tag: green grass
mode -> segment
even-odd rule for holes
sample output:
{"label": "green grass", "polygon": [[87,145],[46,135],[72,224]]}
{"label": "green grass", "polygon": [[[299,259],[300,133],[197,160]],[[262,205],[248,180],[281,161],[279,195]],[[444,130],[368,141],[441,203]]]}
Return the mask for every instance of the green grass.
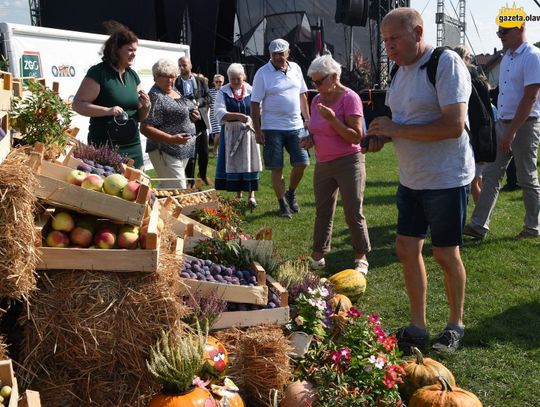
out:
{"label": "green grass", "polygon": [[[492,218],[491,231],[483,242],[467,240],[462,250],[462,255],[468,276],[465,307],[466,334],[463,348],[454,354],[441,356],[432,353],[427,356],[439,359],[455,374],[459,386],[477,394],[484,406],[511,407],[539,406],[540,400],[540,240],[515,241],[511,238],[521,231],[524,212],[520,191],[501,194]],[[370,269],[366,294],[358,305],[362,309],[380,313],[385,327],[397,327],[408,323],[409,308],[399,262],[394,251],[397,211],[395,205],[395,195],[398,179],[397,161],[392,146],[387,146],[382,152],[367,156],[367,181],[364,210],[368,223],[373,252],[369,254]],[[277,218],[277,204],[270,182],[269,171],[262,174],[257,200],[259,205],[247,218],[245,229],[252,233],[267,225],[273,228],[273,237],[277,251],[283,258],[293,258],[310,253],[314,215],[314,202],[312,188],[313,165],[308,168],[298,191],[301,213],[294,215],[292,220]],[[444,327],[448,312],[441,270],[432,258],[429,239],[423,249],[428,276],[428,322],[430,331],[433,335]],[[326,255],[327,267],[325,273],[330,274],[352,266],[353,258],[348,231],[339,202],[335,216],[332,252]],[[289,175],[290,167],[285,169],[285,175]],[[469,214],[473,206],[471,198]],[[213,176],[213,167],[208,174]],[[216,162],[211,158],[211,166]]]}

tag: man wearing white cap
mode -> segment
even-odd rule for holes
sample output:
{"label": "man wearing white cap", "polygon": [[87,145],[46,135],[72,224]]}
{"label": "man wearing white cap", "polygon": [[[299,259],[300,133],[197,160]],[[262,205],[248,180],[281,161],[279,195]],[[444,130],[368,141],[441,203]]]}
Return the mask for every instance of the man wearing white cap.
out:
{"label": "man wearing white cap", "polygon": [[[307,98],[307,88],[301,69],[296,63],[288,61],[289,53],[289,43],[282,39],[275,39],[270,43],[269,48],[271,57],[270,61],[256,72],[254,79],[251,100],[251,115],[255,129],[256,139],[259,144],[263,144],[263,156],[265,168],[271,170],[272,185],[279,203],[279,214],[283,217],[292,218],[292,212],[299,212],[299,208],[296,198],[296,189],[302,179],[305,168],[309,165],[309,157],[306,151],[300,147],[299,139],[304,133],[304,129],[310,119]],[[283,147],[289,154],[292,168],[290,176],[289,188],[286,193],[283,175]]]}

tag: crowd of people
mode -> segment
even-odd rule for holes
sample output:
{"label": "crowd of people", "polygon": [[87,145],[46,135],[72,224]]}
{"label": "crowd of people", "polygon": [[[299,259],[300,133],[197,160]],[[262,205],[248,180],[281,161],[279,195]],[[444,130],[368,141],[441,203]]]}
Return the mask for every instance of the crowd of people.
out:
{"label": "crowd of people", "polygon": [[[137,123],[148,140],[146,150],[164,187],[175,185],[186,188],[186,179],[193,181],[197,164],[199,177],[208,184],[208,135],[212,137],[216,159],[215,189],[235,192],[240,199],[246,193],[251,208],[258,206],[255,195],[263,167],[271,172],[271,184],[277,200],[277,215],[288,219],[300,211],[296,191],[310,162],[309,149],[314,148],[315,162],[313,182],[315,216],[310,264],[314,271],[325,267],[325,256],[331,249],[333,221],[339,192],[351,238],[355,270],[367,275],[369,266],[367,256],[371,249],[367,223],[363,213],[363,200],[366,183],[365,157],[392,142],[399,161],[399,183],[396,195],[398,214],[395,248],[402,266],[410,307],[410,324],[396,331],[399,347],[406,352],[412,345],[425,350],[431,340],[426,321],[427,276],[422,253],[426,237],[430,235],[434,258],[443,271],[449,312],[446,328],[433,339],[432,347],[439,351],[456,351],[462,342],[465,333],[463,320],[466,273],[460,254],[464,234],[480,240],[486,236],[505,170],[513,157],[525,208],[524,225],[517,239],[540,238],[540,186],[538,181],[537,158],[540,135],[540,50],[527,42],[525,24],[497,30],[504,51],[499,78],[497,106],[493,107],[498,145],[495,162],[476,162],[469,140],[467,109],[476,73],[466,49],[442,50],[437,57],[436,74],[432,80],[425,69],[431,62],[435,49],[425,41],[422,17],[416,10],[404,7],[390,11],[382,20],[381,31],[387,54],[396,67],[385,98],[393,117],[375,117],[366,132],[360,96],[340,82],[341,66],[329,55],[315,57],[307,72],[318,93],[308,104],[308,89],[300,67],[289,59],[290,49],[287,40],[275,39],[269,45],[270,60],[256,72],[252,85],[247,83],[243,65],[234,62],[227,70],[227,81],[220,73],[214,76],[211,90],[205,78],[193,73],[190,59],[183,55],[177,63],[160,59],[152,68],[155,84],[148,94],[140,87],[140,79],[131,68],[137,47],[137,37],[125,27],[118,25],[104,46],[103,62],[91,68],[82,83],[73,103],[75,111],[90,117],[89,143],[114,145],[142,166],[142,156]],[[472,185],[476,205],[470,223],[466,223],[468,201]],[[288,154],[291,168],[287,186],[284,175],[284,149]]]}

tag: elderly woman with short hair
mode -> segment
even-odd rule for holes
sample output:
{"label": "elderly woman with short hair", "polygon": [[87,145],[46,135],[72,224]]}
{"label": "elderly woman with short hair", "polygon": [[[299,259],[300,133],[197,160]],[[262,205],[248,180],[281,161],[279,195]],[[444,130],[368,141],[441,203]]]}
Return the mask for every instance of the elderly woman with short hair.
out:
{"label": "elderly woman with short hair", "polygon": [[146,150],[159,178],[168,179],[160,182],[159,186],[163,188],[186,188],[185,168],[189,159],[194,156],[196,135],[194,121],[201,116],[192,101],[183,97],[175,91],[174,83],[178,75],[178,67],[176,63],[166,59],[161,59],[153,65],[152,70],[155,83],[149,92],[149,96],[152,106],[148,116],[141,126],[141,132],[148,138]]}
{"label": "elderly woman with short hair", "polygon": [[238,198],[242,198],[242,192],[248,192],[248,203],[252,208],[256,208],[255,192],[258,188],[261,165],[259,148],[255,140],[250,114],[251,86],[245,82],[245,74],[243,65],[234,63],[229,66],[227,73],[229,83],[221,88],[216,94],[215,109],[215,115],[218,122],[222,123],[216,168],[215,189],[236,192]]}
{"label": "elderly woman with short hair", "polygon": [[319,93],[312,100],[309,126],[310,136],[303,138],[301,144],[303,148],[315,147],[316,162],[313,179],[316,209],[316,216],[314,228],[314,238],[310,262],[313,269],[325,268],[324,254],[330,250],[334,215],[339,191],[343,203],[345,218],[349,228],[355,260],[354,267],[358,272],[368,274],[368,265],[366,255],[371,249],[366,221],[362,211],[363,198],[366,178],[365,158],[361,151],[360,141],[364,135],[362,121],[363,112],[362,103],[358,95],[340,82],[341,67],[329,54],[314,59],[307,72]]}

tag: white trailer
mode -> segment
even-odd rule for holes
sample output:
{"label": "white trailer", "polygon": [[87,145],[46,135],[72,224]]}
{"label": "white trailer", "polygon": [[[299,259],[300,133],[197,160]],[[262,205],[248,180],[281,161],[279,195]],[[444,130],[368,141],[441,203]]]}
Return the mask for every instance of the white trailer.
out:
{"label": "white trailer", "polygon": [[[7,58],[9,65],[9,71],[17,78],[31,77],[44,78],[49,87],[54,82],[59,82],[59,92],[61,97],[66,100],[72,100],[78,88],[88,69],[101,61],[101,49],[108,36],[95,34],[6,23],[0,23],[0,34],[2,54]],[[132,68],[139,74],[143,88],[148,91],[154,83],[151,70],[152,65],[160,58],[166,58],[176,61],[183,55],[189,55],[189,46],[180,44],[143,40],[139,40],[137,54]],[[86,142],[89,120],[86,116],[75,115],[72,124],[80,129],[78,138]],[[144,149],[146,139],[141,135]],[[145,164],[150,163],[145,156]]]}

